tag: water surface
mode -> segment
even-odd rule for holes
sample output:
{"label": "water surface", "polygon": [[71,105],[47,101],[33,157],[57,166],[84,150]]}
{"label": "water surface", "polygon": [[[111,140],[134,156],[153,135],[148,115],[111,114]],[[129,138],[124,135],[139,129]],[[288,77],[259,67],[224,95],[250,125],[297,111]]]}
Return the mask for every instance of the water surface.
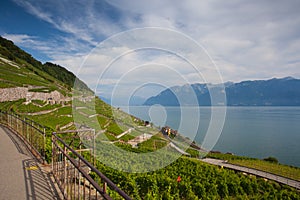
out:
{"label": "water surface", "polygon": [[[217,150],[225,153],[230,152],[239,155],[253,157],[262,159],[270,156],[274,156],[282,163],[300,167],[300,107],[227,107],[224,126],[220,136],[213,150]],[[152,121],[158,126],[163,126],[168,125],[175,129],[179,129],[180,133],[193,139],[200,144],[202,144],[210,123],[213,126],[211,119],[211,107],[200,107],[199,112],[195,112],[197,109],[190,107],[183,108],[175,107],[157,107],[138,106],[130,107],[127,111],[136,116],[142,119]],[[185,120],[181,119],[183,112]]]}

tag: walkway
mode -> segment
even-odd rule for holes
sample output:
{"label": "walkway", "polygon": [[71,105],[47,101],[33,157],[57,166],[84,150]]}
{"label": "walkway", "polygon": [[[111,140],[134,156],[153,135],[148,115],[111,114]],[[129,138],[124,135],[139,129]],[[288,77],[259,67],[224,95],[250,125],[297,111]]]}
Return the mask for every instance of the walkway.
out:
{"label": "walkway", "polygon": [[202,161],[215,165],[222,166],[226,168],[227,168],[255,175],[261,177],[281,183],[288,185],[295,188],[300,189],[300,182],[298,181],[287,178],[270,173],[254,169],[240,166],[236,165],[230,164],[223,160],[214,159],[210,158],[204,158],[206,159],[202,159]]}
{"label": "walkway", "polygon": [[12,200],[17,199],[36,200],[41,199],[45,200],[60,199],[56,189],[50,177],[49,170],[44,166],[36,162],[35,158],[33,157],[24,144],[17,136],[8,129],[0,125],[0,194],[0,199]]}
{"label": "walkway", "polygon": [[169,145],[174,148],[176,149],[174,150],[176,150],[183,155],[190,156],[190,154],[182,150],[178,147],[172,142],[170,142]]}

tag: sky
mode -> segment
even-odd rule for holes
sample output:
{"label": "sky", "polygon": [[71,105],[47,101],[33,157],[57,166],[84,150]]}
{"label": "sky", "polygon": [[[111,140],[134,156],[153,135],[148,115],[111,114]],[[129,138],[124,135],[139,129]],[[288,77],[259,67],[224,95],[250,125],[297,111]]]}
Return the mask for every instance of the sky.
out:
{"label": "sky", "polygon": [[300,1],[296,0],[252,0],[207,1],[193,0],[186,1],[176,0],[154,0],[150,1],[134,0],[123,1],[119,0],[88,0],[84,1],[74,0],[49,1],[39,0],[2,0],[0,4],[0,35],[10,40],[39,60],[43,62],[49,61],[63,66],[76,74],[101,96],[111,98],[113,94],[118,96],[135,94],[142,97],[150,96],[167,87],[189,83],[202,82],[221,82],[276,78],[290,76],[300,79]]}

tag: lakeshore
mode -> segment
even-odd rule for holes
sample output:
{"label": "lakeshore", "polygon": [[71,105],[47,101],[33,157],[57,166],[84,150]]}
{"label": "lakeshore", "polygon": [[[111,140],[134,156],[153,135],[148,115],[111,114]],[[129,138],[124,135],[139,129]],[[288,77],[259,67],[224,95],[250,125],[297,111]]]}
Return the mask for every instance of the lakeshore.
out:
{"label": "lakeshore", "polygon": [[[299,120],[300,122],[300,107],[228,107],[227,110],[226,118],[223,130],[218,141],[212,150],[217,151],[233,153],[237,155],[251,157],[261,159],[271,156],[275,157],[283,164],[299,167],[300,165],[300,155],[297,153],[300,152],[300,147],[298,143],[300,140],[300,134],[298,134],[300,129]],[[136,106],[134,107],[130,107],[129,112],[134,115],[142,119],[151,121],[151,117],[153,119],[157,116],[155,125],[160,126],[168,125],[183,135],[201,144],[209,125],[210,115],[210,107],[200,107],[200,122],[192,121],[195,119],[190,117],[190,124],[197,123],[199,127],[196,135],[190,132],[190,128],[188,125],[180,124],[180,107],[166,107],[166,118],[160,121],[156,121],[162,117],[157,113],[152,113],[152,116],[149,115],[149,111],[150,107],[140,106]],[[194,108],[188,107],[186,109],[191,110]],[[160,124],[156,122],[162,122]]]}

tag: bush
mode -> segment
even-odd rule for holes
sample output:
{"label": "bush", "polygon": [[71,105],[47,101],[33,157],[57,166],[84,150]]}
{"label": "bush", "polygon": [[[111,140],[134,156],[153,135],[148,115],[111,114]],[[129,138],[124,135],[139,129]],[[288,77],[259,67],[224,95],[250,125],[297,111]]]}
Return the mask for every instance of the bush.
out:
{"label": "bush", "polygon": [[267,161],[272,163],[276,163],[277,165],[278,161],[277,158],[273,157],[267,157],[269,158],[265,158],[262,160]]}

